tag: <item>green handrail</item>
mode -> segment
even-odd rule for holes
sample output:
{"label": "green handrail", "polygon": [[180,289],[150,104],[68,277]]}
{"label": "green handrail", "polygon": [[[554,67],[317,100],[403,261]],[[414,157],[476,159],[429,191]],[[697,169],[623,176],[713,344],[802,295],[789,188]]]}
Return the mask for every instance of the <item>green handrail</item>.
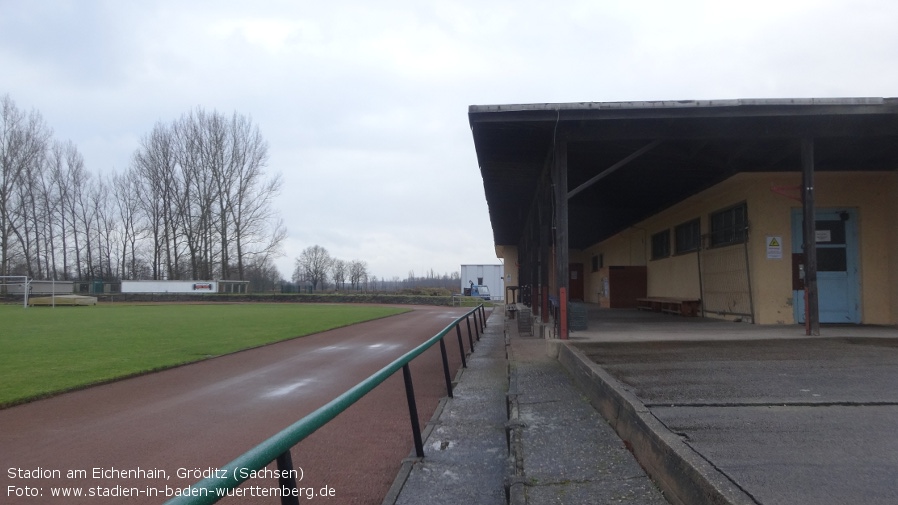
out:
{"label": "green handrail", "polygon": [[165,502],[165,505],[201,505],[215,503],[226,496],[225,492],[238,486],[249,478],[249,473],[263,468],[340,414],[404,366],[438,342],[454,327],[477,311],[481,309],[481,318],[485,311],[482,303],[455,320],[437,334],[323,406],[294,423],[218,469],[215,476],[206,478],[187,488],[180,490],[181,494]]}

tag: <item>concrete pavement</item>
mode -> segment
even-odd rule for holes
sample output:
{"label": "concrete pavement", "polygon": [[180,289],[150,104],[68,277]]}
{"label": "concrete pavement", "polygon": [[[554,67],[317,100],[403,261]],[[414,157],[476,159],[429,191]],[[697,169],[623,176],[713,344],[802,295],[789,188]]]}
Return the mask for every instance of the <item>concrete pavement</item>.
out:
{"label": "concrete pavement", "polygon": [[[898,474],[898,332],[895,328],[839,326],[822,328],[825,338],[806,338],[798,326],[768,327],[660,316],[598,312],[589,333],[579,335],[561,348],[560,359],[576,374],[593,401],[624,439],[631,443],[637,456],[674,503],[842,504],[847,503],[884,504],[898,502],[895,478]],[[628,343],[622,320],[641,321]]]}

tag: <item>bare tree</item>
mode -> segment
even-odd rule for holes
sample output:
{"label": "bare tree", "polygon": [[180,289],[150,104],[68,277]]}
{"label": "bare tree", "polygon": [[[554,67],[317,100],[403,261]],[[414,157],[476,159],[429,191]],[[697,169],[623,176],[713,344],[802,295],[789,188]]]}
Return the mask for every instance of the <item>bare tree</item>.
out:
{"label": "bare tree", "polygon": [[191,277],[195,279],[207,279],[213,277],[213,262],[217,260],[219,249],[215,248],[214,223],[214,188],[210,166],[213,162],[209,157],[204,129],[206,121],[205,111],[199,110],[184,115],[174,126],[177,143],[176,153],[178,166],[184,182],[184,198],[178,200],[179,205],[178,212],[185,222],[183,230],[190,259]]}
{"label": "bare tree", "polygon": [[112,192],[115,203],[115,209],[120,227],[121,240],[120,273],[122,279],[138,279],[137,268],[137,243],[140,237],[139,223],[138,223],[140,207],[139,194],[139,182],[135,170],[131,170],[126,173],[113,175],[111,183]]}
{"label": "bare tree", "polygon": [[20,249],[23,254],[23,263],[26,268],[29,277],[43,278],[41,259],[42,255],[42,245],[44,245],[45,225],[48,217],[44,215],[43,194],[39,191],[42,185],[44,164],[42,155],[40,160],[35,160],[24,165],[20,174],[20,182],[16,188],[14,212],[18,217],[14,221],[20,223],[15,232]]}
{"label": "bare tree", "polygon": [[245,265],[250,262],[260,264],[281,254],[281,245],[286,236],[286,229],[272,206],[281,184],[279,176],[267,177],[263,170],[268,158],[268,148],[257,127],[247,118],[236,113],[231,117],[197,108],[184,115],[170,126],[157,124],[152,134],[144,139],[132,162],[148,189],[145,208],[148,214],[161,217],[148,221],[164,223],[164,229],[154,232],[154,240],[164,239],[166,246],[166,262],[170,270],[178,263],[182,245],[189,258],[191,275],[195,278],[245,278]]}
{"label": "bare tree", "polygon": [[71,199],[71,189],[69,185],[69,163],[76,158],[69,153],[78,152],[72,142],[64,143],[56,141],[53,145],[47,158],[50,170],[49,176],[55,203],[55,217],[50,220],[58,227],[57,235],[60,241],[59,247],[62,260],[61,273],[64,280],[70,279],[71,273],[69,259],[69,243],[73,233],[74,225],[68,206]]}
{"label": "bare tree", "polygon": [[269,146],[250,119],[237,113],[227,116],[197,108],[171,124],[157,123],[134,153],[128,173],[96,178],[85,169],[83,157],[72,143],[50,142],[51,133],[37,112],[22,113],[7,95],[0,97],[0,275],[21,272],[36,277],[89,278],[93,277],[122,278],[150,276],[156,279],[201,278],[245,279],[250,266],[256,279],[264,271],[269,278],[278,276],[271,260],[282,254],[281,246],[288,232],[272,206],[281,184],[280,176],[265,175]]}
{"label": "bare tree", "polygon": [[304,249],[296,260],[296,269],[294,273],[294,279],[304,278],[311,282],[313,289],[318,289],[319,284],[323,285],[326,280],[333,261],[330,255],[326,249],[318,245],[314,245]]}
{"label": "bare tree", "polygon": [[362,281],[366,280],[368,274],[367,271],[367,263],[360,260],[352,260],[349,264],[349,273],[351,286],[353,289],[360,288]]}
{"label": "bare tree", "polygon": [[[51,134],[39,113],[33,111],[29,114],[20,111],[8,95],[4,95],[0,100],[0,275],[9,275],[13,249],[13,239],[17,238],[22,243],[21,219],[24,213],[20,207],[22,200],[16,198],[16,188],[22,184],[25,171],[41,163]],[[24,261],[25,250],[18,253]]]}
{"label": "bare tree", "polygon": [[331,271],[333,280],[336,288],[341,288],[345,287],[345,282],[347,270],[347,264],[344,260],[334,259],[332,263]]}
{"label": "bare tree", "polygon": [[137,195],[140,205],[143,227],[147,231],[152,244],[152,257],[151,266],[153,279],[176,279],[181,278],[179,268],[183,251],[182,227],[184,220],[180,212],[184,207],[182,200],[188,197],[185,185],[177,166],[177,148],[173,128],[158,122],[151,132],[141,139],[141,145],[132,157],[131,167],[137,179]]}
{"label": "bare tree", "polygon": [[256,262],[251,262],[246,265],[246,278],[249,282],[249,289],[253,292],[260,292],[273,291],[278,285],[282,281],[280,273],[269,257]]}
{"label": "bare tree", "polygon": [[228,172],[233,176],[232,190],[228,194],[228,209],[236,255],[238,276],[242,278],[244,274],[244,265],[248,259],[281,255],[281,245],[286,236],[286,229],[272,207],[274,197],[278,195],[282,181],[278,174],[266,180],[264,169],[268,159],[268,146],[258,129],[249,119],[235,113],[229,123],[230,143],[230,159],[231,168]]}
{"label": "bare tree", "polygon": [[60,147],[58,142],[54,142],[52,146],[45,153],[43,175],[40,180],[38,190],[41,196],[41,201],[43,220],[42,226],[43,230],[43,242],[45,270],[47,278],[56,279],[59,275],[56,255],[58,247],[56,239],[63,224],[57,220],[60,216],[58,211],[61,207],[60,198],[54,180],[54,175],[62,163]]}

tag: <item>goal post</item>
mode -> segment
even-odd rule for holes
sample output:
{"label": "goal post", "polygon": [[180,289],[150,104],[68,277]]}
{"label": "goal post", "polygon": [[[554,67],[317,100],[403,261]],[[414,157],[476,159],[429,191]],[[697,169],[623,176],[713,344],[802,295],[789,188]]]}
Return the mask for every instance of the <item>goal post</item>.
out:
{"label": "goal post", "polygon": [[23,307],[28,308],[28,300],[31,289],[31,280],[29,280],[27,276],[0,276],[0,293],[5,295],[10,294],[12,295],[23,294]]}

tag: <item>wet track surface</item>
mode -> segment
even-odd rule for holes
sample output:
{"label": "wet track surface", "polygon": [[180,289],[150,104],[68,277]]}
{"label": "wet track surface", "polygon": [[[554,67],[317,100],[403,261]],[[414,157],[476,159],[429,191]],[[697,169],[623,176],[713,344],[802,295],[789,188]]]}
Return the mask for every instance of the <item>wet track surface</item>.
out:
{"label": "wet track surface", "polygon": [[[311,412],[444,328],[467,309],[418,306],[413,312],[305,337],[140,377],[78,391],[0,411],[0,463],[3,503],[163,503],[166,494],[200,479],[178,477],[178,469],[206,469],[222,465]],[[366,397],[292,450],[294,466],[302,468],[303,480],[297,485],[319,492],[327,485],[334,497],[303,501],[335,503],[381,503],[401,463],[413,446],[408,412],[401,374],[395,374]],[[420,421],[424,424],[446,392],[438,345],[433,347],[411,363]],[[82,493],[135,493],[139,496],[64,498],[50,496],[52,487],[80,488]],[[456,338],[446,338],[452,375],[461,363]],[[222,500],[226,503],[279,503],[278,498],[244,498]],[[41,489],[42,497],[15,497],[25,487]],[[277,479],[257,479],[244,485],[277,486]],[[87,478],[66,478],[69,470],[85,470]],[[40,468],[40,478],[25,478],[29,473]],[[115,470],[131,471],[133,475],[115,474]]]}

